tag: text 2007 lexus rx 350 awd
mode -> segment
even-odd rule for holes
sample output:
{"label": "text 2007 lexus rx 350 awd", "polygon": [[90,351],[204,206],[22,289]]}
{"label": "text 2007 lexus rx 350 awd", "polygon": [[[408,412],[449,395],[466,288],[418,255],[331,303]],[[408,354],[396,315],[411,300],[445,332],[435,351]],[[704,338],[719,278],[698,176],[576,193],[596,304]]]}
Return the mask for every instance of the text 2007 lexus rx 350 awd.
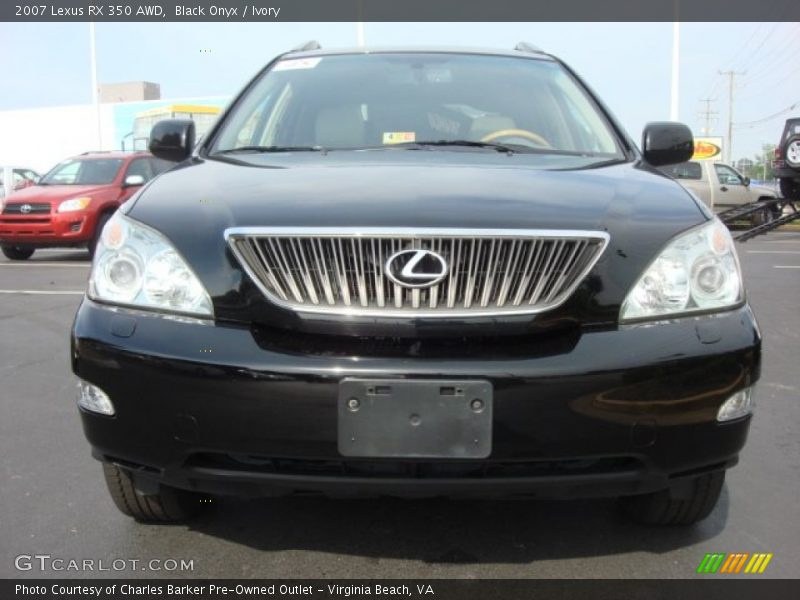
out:
{"label": "text 2007 lexus rx 350 awd", "polygon": [[326,51],[310,44],[272,60],[236,97],[212,131],[196,146],[191,121],[161,121],[151,133],[150,151],[180,164],[143,187],[106,225],[96,251],[90,283],[72,331],[72,367],[79,379],[79,405],[84,429],[119,510],[144,522],[186,518],[209,493],[254,496],[309,492],[333,495],[565,497],[616,496],[633,517],[646,523],[689,524],[708,516],[747,436],[760,359],[760,335],[745,294],[734,244],[726,228],[693,196],[654,167],[685,161],[692,152],[692,135],[684,125],[659,122],[645,127],[640,151],[587,86],[562,61],[524,44],[511,51],[418,48]]}

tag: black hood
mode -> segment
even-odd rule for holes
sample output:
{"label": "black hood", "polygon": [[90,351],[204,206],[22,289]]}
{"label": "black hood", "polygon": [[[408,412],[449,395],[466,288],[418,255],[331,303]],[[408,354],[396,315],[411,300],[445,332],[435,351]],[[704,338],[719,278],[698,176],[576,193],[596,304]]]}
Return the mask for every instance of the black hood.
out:
{"label": "black hood", "polygon": [[[247,226],[348,227],[362,226],[503,229],[576,229],[609,232],[610,243],[586,284],[573,295],[581,298],[581,319],[613,320],[626,293],[643,269],[672,236],[707,219],[693,198],[674,181],[634,162],[594,168],[569,168],[577,159],[560,159],[554,169],[552,159],[535,155],[509,155],[474,152],[402,151],[242,155],[228,161],[195,159],[155,179],[128,210],[130,216],[164,233],[190,262],[214,298],[217,317],[252,320],[254,304],[267,302],[252,295],[253,290],[222,238],[226,228]],[[574,297],[564,308],[575,313]]]}

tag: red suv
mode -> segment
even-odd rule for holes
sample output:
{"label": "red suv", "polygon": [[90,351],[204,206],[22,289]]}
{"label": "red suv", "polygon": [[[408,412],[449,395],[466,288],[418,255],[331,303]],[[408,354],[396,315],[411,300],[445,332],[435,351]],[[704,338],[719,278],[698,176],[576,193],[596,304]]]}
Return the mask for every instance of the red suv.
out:
{"label": "red suv", "polygon": [[29,259],[37,248],[50,247],[88,247],[92,254],[103,226],[119,206],[126,201],[145,183],[174,164],[157,158],[146,152],[129,153],[115,152],[89,152],[60,162],[35,185],[19,191],[7,198],[0,217],[0,245],[5,256],[13,260]]}

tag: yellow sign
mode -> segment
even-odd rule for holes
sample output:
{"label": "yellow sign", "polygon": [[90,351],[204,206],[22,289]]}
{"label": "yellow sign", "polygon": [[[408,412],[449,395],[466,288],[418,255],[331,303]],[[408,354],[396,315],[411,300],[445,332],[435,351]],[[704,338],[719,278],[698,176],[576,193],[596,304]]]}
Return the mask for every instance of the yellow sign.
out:
{"label": "yellow sign", "polygon": [[713,159],[720,160],[722,157],[722,147],[723,139],[720,137],[694,137],[694,153],[692,157],[693,160],[709,160]]}
{"label": "yellow sign", "polygon": [[415,132],[383,132],[383,144],[393,144],[413,142],[415,141]]}

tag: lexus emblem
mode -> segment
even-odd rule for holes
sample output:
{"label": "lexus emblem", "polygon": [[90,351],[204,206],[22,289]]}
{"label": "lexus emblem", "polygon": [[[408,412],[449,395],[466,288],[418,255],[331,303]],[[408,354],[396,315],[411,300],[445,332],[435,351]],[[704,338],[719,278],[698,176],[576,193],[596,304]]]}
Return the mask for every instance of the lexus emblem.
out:
{"label": "lexus emblem", "polygon": [[29,204],[22,204],[20,207],[20,212],[24,214],[27,214],[31,212],[32,208],[33,207]]}
{"label": "lexus emblem", "polygon": [[421,249],[402,250],[394,254],[387,260],[385,267],[388,278],[395,283],[406,288],[425,288],[433,286],[442,281],[447,276],[448,268],[443,257],[432,251]]}

